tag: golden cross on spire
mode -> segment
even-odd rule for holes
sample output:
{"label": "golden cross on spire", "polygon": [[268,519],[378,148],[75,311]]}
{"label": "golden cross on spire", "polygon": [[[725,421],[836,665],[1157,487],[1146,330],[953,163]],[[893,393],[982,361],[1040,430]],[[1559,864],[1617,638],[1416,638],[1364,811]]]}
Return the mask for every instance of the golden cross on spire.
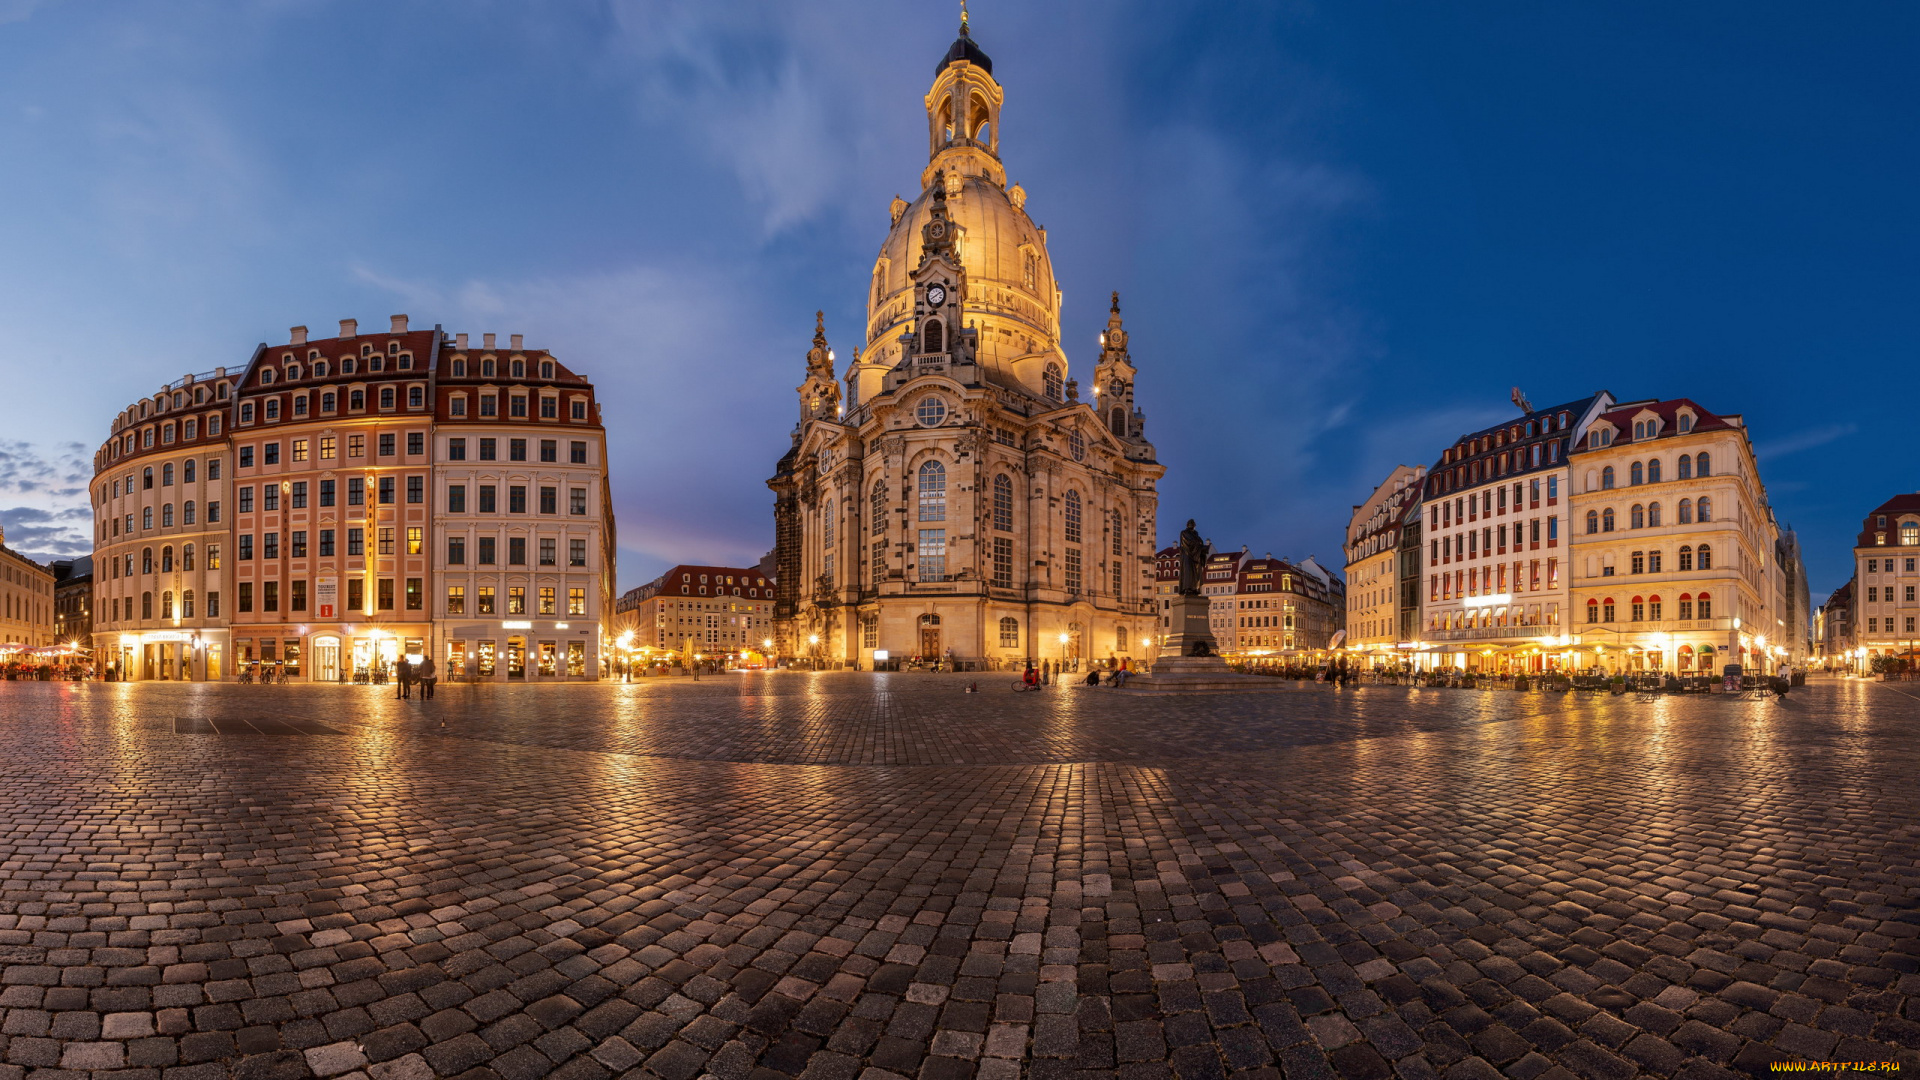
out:
{"label": "golden cross on spire", "polygon": [[969,16],[967,0],[961,0],[961,22],[960,33],[964,36],[968,35],[969,31]]}

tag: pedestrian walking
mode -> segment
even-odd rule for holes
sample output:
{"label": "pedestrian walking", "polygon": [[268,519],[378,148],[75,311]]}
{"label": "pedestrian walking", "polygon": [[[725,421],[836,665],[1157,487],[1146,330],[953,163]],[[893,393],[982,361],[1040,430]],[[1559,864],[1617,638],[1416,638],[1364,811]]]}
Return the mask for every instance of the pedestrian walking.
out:
{"label": "pedestrian walking", "polygon": [[397,694],[400,699],[409,699],[412,685],[413,669],[410,661],[403,656],[397,663]]}

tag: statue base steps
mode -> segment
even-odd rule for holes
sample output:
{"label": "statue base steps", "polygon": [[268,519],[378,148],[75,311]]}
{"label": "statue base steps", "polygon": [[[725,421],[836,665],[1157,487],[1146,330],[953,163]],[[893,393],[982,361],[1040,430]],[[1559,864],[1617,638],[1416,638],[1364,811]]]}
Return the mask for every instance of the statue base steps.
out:
{"label": "statue base steps", "polygon": [[1242,674],[1231,671],[1225,661],[1217,656],[1165,656],[1155,661],[1152,675],[1128,679],[1117,692],[1125,694],[1157,695],[1284,692],[1296,689],[1295,681],[1263,676]]}

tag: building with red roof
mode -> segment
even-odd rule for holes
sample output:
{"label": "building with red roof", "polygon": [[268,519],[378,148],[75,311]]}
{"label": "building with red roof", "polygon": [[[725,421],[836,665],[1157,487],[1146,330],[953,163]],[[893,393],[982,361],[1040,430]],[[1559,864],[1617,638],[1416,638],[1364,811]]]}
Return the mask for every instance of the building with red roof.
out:
{"label": "building with red roof", "polygon": [[1856,538],[1854,592],[1855,668],[1868,671],[1878,662],[1897,661],[1910,670],[1920,658],[1920,570],[1920,493],[1901,493],[1890,498],[1867,515]]}
{"label": "building with red roof", "polygon": [[1738,415],[1714,413],[1688,398],[1620,402],[1595,419],[1573,453],[1572,666],[1582,671],[1719,674],[1725,665],[1738,664],[1748,671],[1770,672],[1780,663],[1804,661],[1806,629],[1790,626],[1782,568],[1777,561],[1781,532],[1772,513],[1744,421]]}
{"label": "building with red roof", "polygon": [[771,648],[776,581],[759,568],[685,564],[674,566],[659,577],[622,595],[615,605],[614,632],[620,645],[629,650],[703,653],[741,657],[748,653],[763,654]]}

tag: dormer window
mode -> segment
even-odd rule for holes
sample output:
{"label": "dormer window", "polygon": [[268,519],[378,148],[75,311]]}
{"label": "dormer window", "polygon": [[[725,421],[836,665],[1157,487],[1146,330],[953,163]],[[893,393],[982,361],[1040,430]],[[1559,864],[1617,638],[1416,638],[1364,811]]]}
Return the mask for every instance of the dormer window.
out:
{"label": "dormer window", "polygon": [[402,353],[399,359],[399,370],[411,370],[413,366],[413,356],[409,353]]}
{"label": "dormer window", "polygon": [[387,351],[389,355],[398,355],[400,351],[400,344],[396,341],[390,341],[387,346]]}
{"label": "dormer window", "polygon": [[342,358],[341,370],[342,374],[355,374],[357,365],[356,361],[350,357]]}
{"label": "dormer window", "polygon": [[373,352],[373,346],[369,343],[361,345],[361,356],[366,357],[372,356]]}
{"label": "dormer window", "polygon": [[321,358],[321,354],[319,350],[315,349],[311,349],[309,352],[307,357],[310,362],[315,361],[319,361]]}
{"label": "dormer window", "polygon": [[1677,420],[1677,429],[1679,433],[1686,433],[1692,430],[1694,419],[1691,414],[1683,412],[1678,415]]}
{"label": "dormer window", "polygon": [[285,378],[289,381],[297,381],[301,376],[301,370],[299,364],[292,364],[287,367],[285,373]]}
{"label": "dormer window", "polygon": [[540,378],[544,380],[552,380],[555,376],[555,370],[553,362],[549,360],[541,361],[540,368]]}
{"label": "dormer window", "polygon": [[519,358],[514,358],[511,362],[511,377],[517,379],[521,379],[525,377],[525,363],[523,359]]}
{"label": "dormer window", "polygon": [[490,356],[482,358],[481,365],[481,377],[486,378],[493,378],[496,373],[496,363],[494,358]]}
{"label": "dormer window", "polygon": [[451,368],[452,376],[457,378],[466,376],[466,360],[463,358],[455,358],[452,362]]}
{"label": "dormer window", "polygon": [[327,375],[328,369],[327,363],[323,360],[313,362],[312,373],[315,378],[323,378]]}
{"label": "dormer window", "polygon": [[270,368],[261,370],[260,381],[262,385],[272,384],[275,380],[276,376],[275,372]]}
{"label": "dormer window", "polygon": [[368,370],[371,372],[378,372],[383,370],[383,358],[377,355],[368,358]]}

